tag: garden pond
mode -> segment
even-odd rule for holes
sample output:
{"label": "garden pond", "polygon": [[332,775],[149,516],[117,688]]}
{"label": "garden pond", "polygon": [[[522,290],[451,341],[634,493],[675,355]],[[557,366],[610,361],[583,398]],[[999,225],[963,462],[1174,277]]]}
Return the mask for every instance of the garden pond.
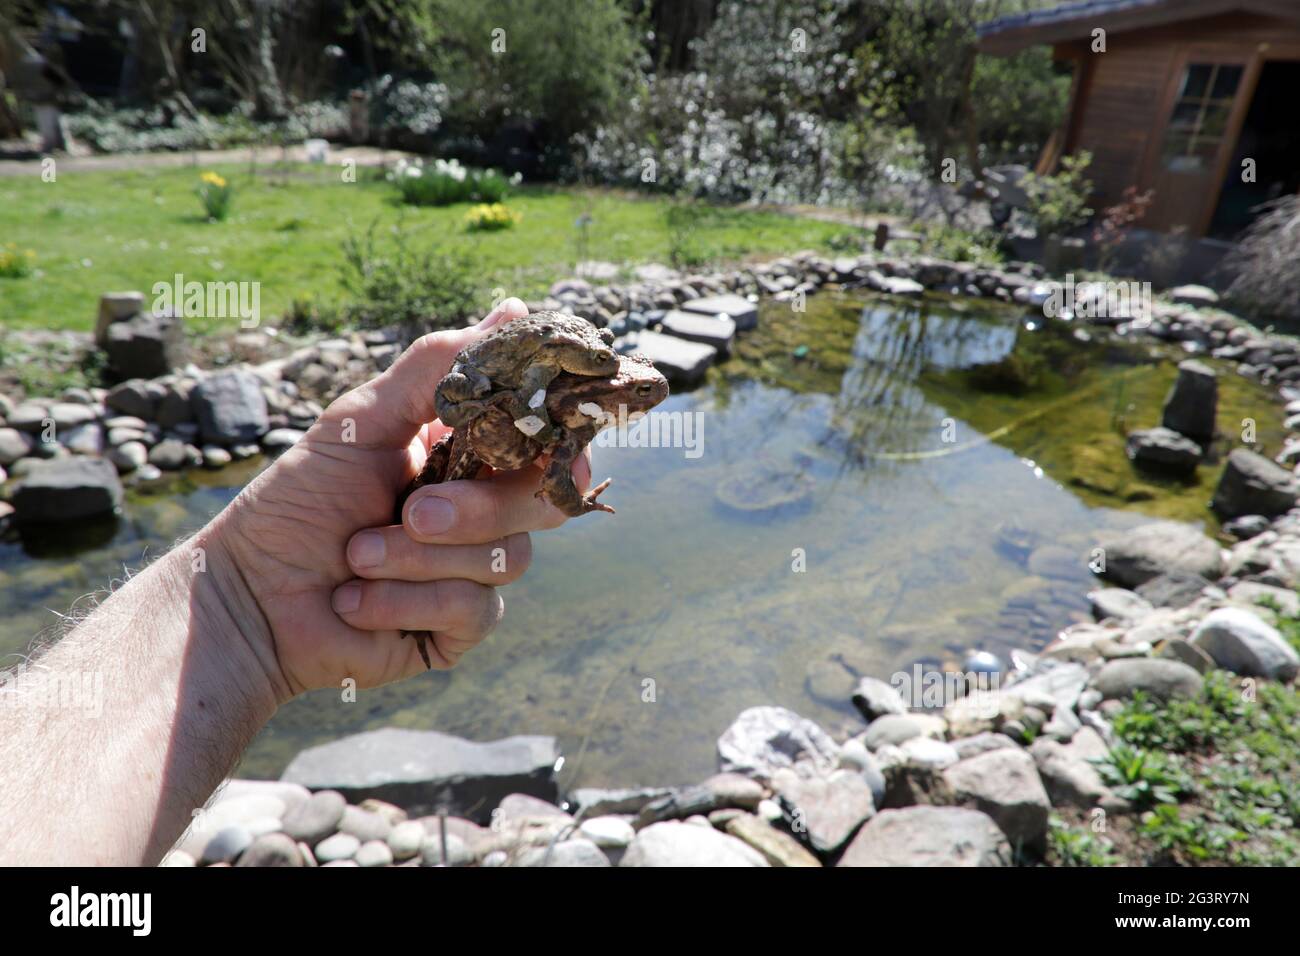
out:
{"label": "garden pond", "polygon": [[[999,654],[1042,646],[1063,626],[1088,617],[1086,554],[1100,532],[1166,516],[1215,526],[1206,506],[1223,463],[1227,438],[1193,481],[1159,480],[1136,473],[1124,454],[1124,432],[1157,424],[1179,353],[1148,342],[1130,342],[1010,307],[933,297],[903,301],[824,293],[794,312],[789,303],[765,302],[757,330],[742,334],[730,359],[711,370],[702,387],[672,395],[658,411],[691,416],[698,447],[597,447],[595,476],[615,478],[605,497],[619,514],[587,516],[534,538],[534,564],[524,579],[504,589],[507,616],[497,632],[453,670],[358,694],[355,703],[328,689],[286,705],[251,746],[239,774],[275,777],[298,750],[353,732],[388,725],[438,730],[480,740],[525,733],[554,734],[566,755],[562,785],[624,786],[694,782],[715,770],[714,741],[741,710],[757,704],[784,704],[839,734],[860,725],[848,698],[857,677],[959,661],[973,648]],[[132,490],[121,516],[95,525],[11,533],[0,542],[0,654],[18,654],[84,595],[105,587],[199,526],[266,463],[252,460],[216,472],[190,471],[148,491]],[[1269,391],[1223,368],[1220,379],[1219,428],[1236,439],[1242,419],[1255,418],[1260,450],[1277,451],[1282,418]]]}

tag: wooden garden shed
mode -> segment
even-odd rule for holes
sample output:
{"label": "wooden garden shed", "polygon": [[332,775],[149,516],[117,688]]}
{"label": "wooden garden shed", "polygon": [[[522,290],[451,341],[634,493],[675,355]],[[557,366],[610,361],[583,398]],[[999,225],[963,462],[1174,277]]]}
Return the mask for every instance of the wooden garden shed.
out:
{"label": "wooden garden shed", "polygon": [[1154,191],[1153,203],[1142,225],[1161,232],[1183,227],[1191,237],[1233,238],[1253,220],[1260,203],[1300,190],[1300,0],[1090,0],[990,21],[980,32],[980,51],[992,55],[1010,55],[1037,44],[1051,44],[1056,59],[1072,67],[1073,79],[1066,119],[1040,156],[1039,171],[1053,171],[1061,156],[1087,150],[1094,156],[1089,175],[1095,186],[1094,206],[1100,209],[1119,200],[1127,187]]}

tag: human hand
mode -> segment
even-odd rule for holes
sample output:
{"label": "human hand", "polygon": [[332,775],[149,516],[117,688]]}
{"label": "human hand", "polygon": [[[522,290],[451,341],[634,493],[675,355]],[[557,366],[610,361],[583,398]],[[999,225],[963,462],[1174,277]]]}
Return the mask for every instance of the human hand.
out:
{"label": "human hand", "polygon": [[[504,608],[494,586],[515,580],[526,570],[532,550],[527,532],[562,525],[565,515],[535,495],[541,472],[533,469],[419,488],[403,506],[403,525],[391,525],[394,498],[421,469],[428,447],[448,430],[432,420],[434,390],[460,350],[499,324],[526,315],[524,303],[512,297],[474,328],[430,334],[416,341],[384,374],[335,400],[303,438],[246,488],[202,535],[230,565],[223,587],[234,589],[244,640],[270,679],[279,703],[302,691],[354,679],[359,687],[378,685],[425,671],[414,641],[400,639],[398,630],[435,632],[428,650],[436,668],[450,668],[497,625]],[[579,488],[590,484],[590,468],[585,456],[574,469]]]}

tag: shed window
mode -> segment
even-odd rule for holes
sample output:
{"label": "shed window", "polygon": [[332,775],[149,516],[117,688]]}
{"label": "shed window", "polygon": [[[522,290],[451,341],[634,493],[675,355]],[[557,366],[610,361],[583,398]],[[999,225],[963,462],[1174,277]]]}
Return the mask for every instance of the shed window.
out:
{"label": "shed window", "polygon": [[1221,146],[1244,69],[1239,65],[1195,63],[1187,66],[1165,136],[1163,154],[1165,167],[1174,171],[1198,171],[1207,168],[1213,161]]}

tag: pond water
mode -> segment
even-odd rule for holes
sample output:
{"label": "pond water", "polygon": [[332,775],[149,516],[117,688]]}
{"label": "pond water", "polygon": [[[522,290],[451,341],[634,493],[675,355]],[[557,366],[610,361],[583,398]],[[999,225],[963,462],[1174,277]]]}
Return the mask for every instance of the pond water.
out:
{"label": "pond water", "polygon": [[[908,304],[824,293],[797,314],[781,303],[764,304],[760,324],[698,390],[672,396],[660,410],[693,415],[700,448],[598,447],[595,474],[616,479],[606,497],[619,514],[588,516],[534,539],[535,563],[525,579],[505,588],[506,618],[499,630],[452,673],[433,673],[344,702],[336,691],[317,691],[284,708],[249,750],[240,774],[275,777],[299,748],[384,724],[438,730],[482,740],[521,733],[555,734],[567,756],[562,785],[623,786],[697,781],[715,770],[714,739],[743,708],[765,702],[786,705],[838,733],[859,725],[847,697],[858,675],[887,676],[914,663],[959,660],[969,651],[1040,647],[1061,627],[1087,616],[1087,550],[1101,529],[1127,527],[1159,515],[1212,523],[1206,505],[1222,464],[1201,467],[1198,482],[1164,482],[1137,474],[1122,454],[1125,430],[1154,425],[1176,371],[1152,345],[1098,341],[1070,323],[1027,320],[1023,311],[929,298]],[[96,526],[0,540],[0,654],[18,652],[81,596],[100,588],[198,526],[235,495],[262,464],[246,463],[218,472],[191,472],[153,493],[131,492],[122,517]],[[1255,417],[1265,451],[1280,444],[1280,417],[1265,390],[1223,370],[1219,428],[1236,433],[1240,418]]]}

